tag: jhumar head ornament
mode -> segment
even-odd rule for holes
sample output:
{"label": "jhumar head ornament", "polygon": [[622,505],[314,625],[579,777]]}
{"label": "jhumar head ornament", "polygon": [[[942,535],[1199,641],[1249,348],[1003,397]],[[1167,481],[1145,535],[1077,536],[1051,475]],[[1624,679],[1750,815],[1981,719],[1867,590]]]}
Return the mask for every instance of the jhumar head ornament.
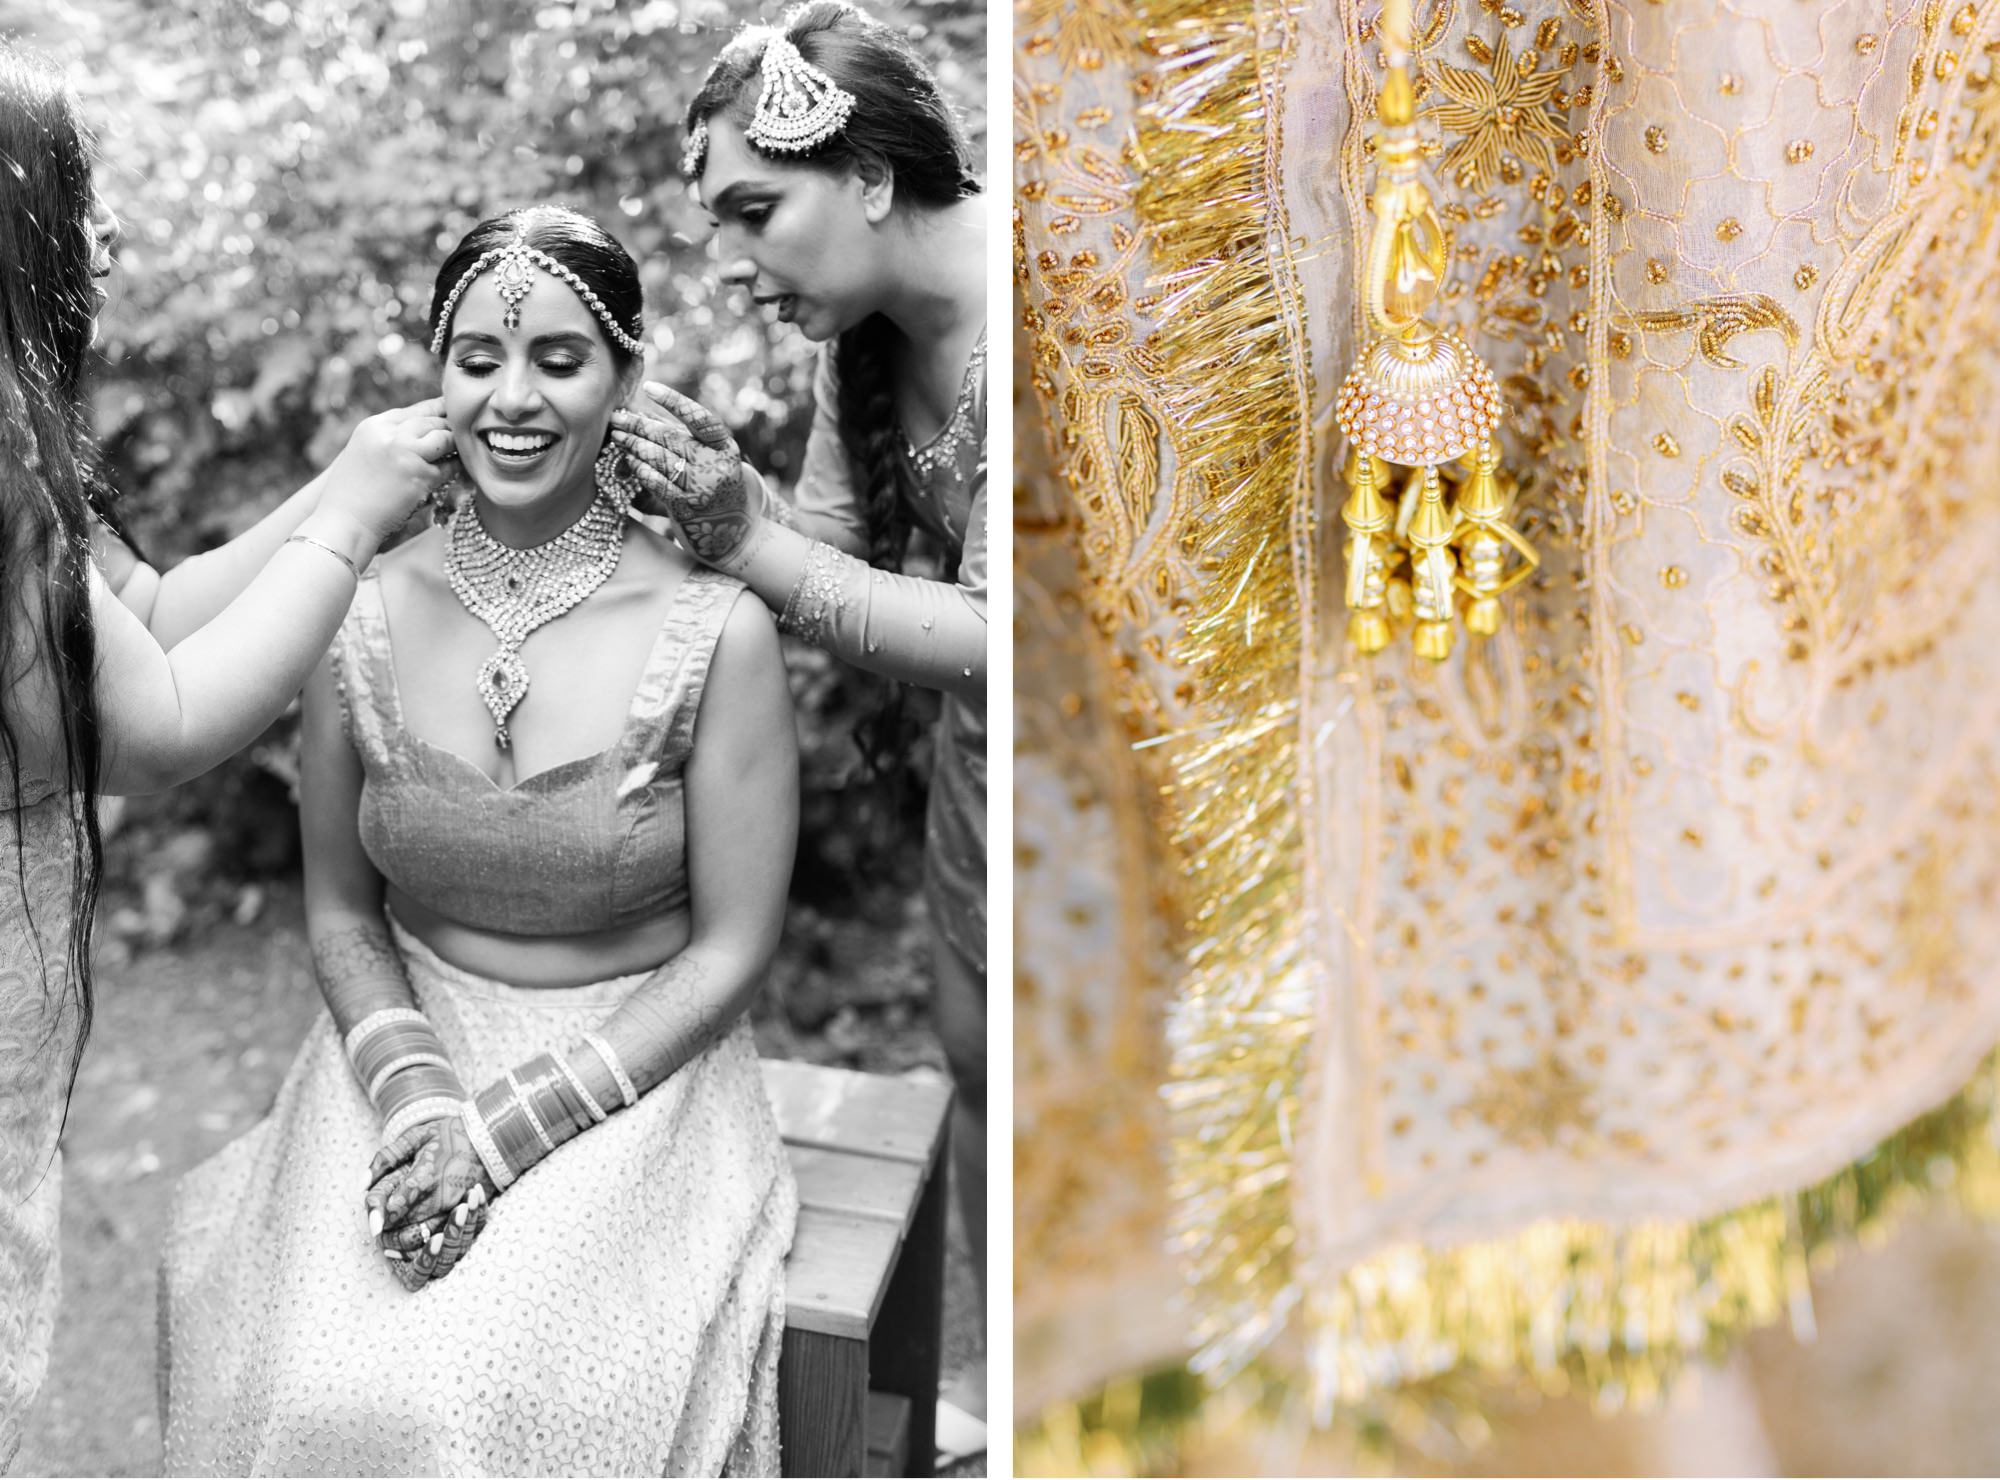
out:
{"label": "jhumar head ornament", "polygon": [[[855,104],[854,96],[837,85],[829,74],[807,61],[795,43],[781,31],[773,33],[763,50],[760,66],[762,86],[751,120],[744,133],[750,142],[765,153],[805,154],[839,133],[845,125]],[[701,174],[710,135],[706,118],[698,121],[688,139],[682,158],[682,173],[691,178]]]}
{"label": "jhumar head ornament", "polygon": [[504,323],[508,329],[519,328],[520,306],[532,290],[539,272],[550,274],[571,287],[598,319],[611,340],[629,353],[642,355],[645,347],[639,337],[644,325],[637,315],[629,330],[618,322],[601,298],[579,275],[551,255],[532,246],[522,235],[478,257],[457,281],[440,309],[430,351],[435,355],[443,351],[457,302],[474,281],[490,270],[505,306]]}
{"label": "jhumar head ornament", "polygon": [[[1500,475],[1496,431],[1504,411],[1493,373],[1455,330],[1438,328],[1425,317],[1442,284],[1448,254],[1443,228],[1421,173],[1421,144],[1415,132],[1415,97],[1408,70],[1409,5],[1386,5],[1380,26],[1388,74],[1378,98],[1377,178],[1372,199],[1374,222],[1364,274],[1365,313],[1374,336],[1339,390],[1335,419],[1351,445],[1344,476],[1351,492],[1341,512],[1349,531],[1346,592],[1350,640],[1363,655],[1380,652],[1392,639],[1391,619],[1413,618],[1412,645],[1418,657],[1441,662],[1453,649],[1458,593],[1466,594],[1465,624],[1477,636],[1491,636],[1500,629],[1499,595],[1527,578],[1539,562],[1535,550],[1506,519],[1512,482]],[[1412,469],[1394,509],[1384,497],[1393,466]]]}

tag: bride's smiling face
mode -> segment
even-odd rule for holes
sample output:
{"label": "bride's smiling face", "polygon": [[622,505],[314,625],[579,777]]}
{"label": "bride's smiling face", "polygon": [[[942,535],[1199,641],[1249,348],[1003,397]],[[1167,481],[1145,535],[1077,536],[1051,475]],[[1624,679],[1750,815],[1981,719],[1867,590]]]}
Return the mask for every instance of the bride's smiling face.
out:
{"label": "bride's smiling face", "polygon": [[491,270],[469,286],[458,302],[447,343],[441,387],[447,421],[465,472],[488,502],[505,509],[531,509],[550,502],[587,504],[595,462],[604,446],[610,417],[638,377],[638,364],[622,372],[594,314],[566,283],[537,271],[512,328]]}
{"label": "bride's smiling face", "polygon": [[709,117],[709,142],[699,186],[701,199],[717,228],[716,247],[722,280],[748,289],[757,304],[775,306],[779,320],[795,324],[809,340],[824,342],[865,319],[881,302],[884,244],[877,229],[890,213],[893,196],[888,181],[869,181],[853,172],[838,175],[804,165],[776,163],[754,152],[734,120],[719,114]]}

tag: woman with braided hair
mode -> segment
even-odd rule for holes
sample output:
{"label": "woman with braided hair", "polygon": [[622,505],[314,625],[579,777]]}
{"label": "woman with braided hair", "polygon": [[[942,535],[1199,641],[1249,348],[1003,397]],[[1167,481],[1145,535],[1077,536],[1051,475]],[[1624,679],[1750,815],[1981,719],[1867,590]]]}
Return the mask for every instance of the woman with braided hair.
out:
{"label": "woman with braided hair", "polygon": [[[986,479],[986,205],[965,136],[930,69],[901,35],[839,0],[816,0],[791,10],[778,27],[749,27],[721,53],[689,108],[683,169],[716,224],[721,275],[823,346],[815,383],[816,410],[801,478],[789,504],[772,498],[713,413],[661,386],[614,418],[618,440],[640,460],[639,479],[697,557],[745,582],[780,618],[780,627],[863,669],[944,693],[927,821],[926,888],[937,977],[935,1018],[957,1085],[953,1162],[960,1203],[984,1279]],[[898,571],[913,527],[943,546],[956,579],[926,581]]]}

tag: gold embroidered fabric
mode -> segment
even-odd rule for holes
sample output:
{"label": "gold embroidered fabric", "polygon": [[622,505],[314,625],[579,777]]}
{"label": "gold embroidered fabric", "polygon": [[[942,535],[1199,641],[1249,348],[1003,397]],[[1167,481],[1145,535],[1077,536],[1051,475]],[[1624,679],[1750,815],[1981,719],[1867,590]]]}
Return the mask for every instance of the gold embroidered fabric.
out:
{"label": "gold embroidered fabric", "polygon": [[[1166,1031],[1173,1220],[1193,1276],[1203,1365],[1226,1371],[1288,1332],[1302,1338],[1324,1405],[1467,1364],[1641,1393],[1745,1325],[1808,1309],[1805,1256],[1935,1186],[1987,1205],[1996,1186],[1987,1057],[2000,1031],[1995,892],[2000,488],[2000,2],[1445,0],[1417,5],[1419,105],[1453,248],[1442,312],[1492,363],[1510,407],[1501,444],[1523,481],[1514,516],[1543,557],[1500,632],[1434,668],[1345,649],[1332,393],[1357,349],[1374,7],[1250,0],[1023,6],[1017,58],[1018,267],[1039,408],[1089,619],[1066,629],[1106,670],[1105,699],[1165,781],[1151,851],[1174,850],[1182,931]],[[1049,944],[1023,937],[1016,958],[1038,992],[1098,1010]],[[1024,623],[1016,670],[1024,687],[1068,661]]]}

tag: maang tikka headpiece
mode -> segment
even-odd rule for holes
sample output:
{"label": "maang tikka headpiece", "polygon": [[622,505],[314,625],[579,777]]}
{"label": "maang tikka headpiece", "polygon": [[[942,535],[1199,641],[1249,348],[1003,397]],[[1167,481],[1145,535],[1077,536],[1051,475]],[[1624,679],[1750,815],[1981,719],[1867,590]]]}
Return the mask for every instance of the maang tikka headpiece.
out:
{"label": "maang tikka headpiece", "polygon": [[[805,153],[842,131],[857,100],[827,73],[806,60],[795,43],[780,30],[766,43],[761,61],[762,86],[752,118],[744,133],[751,143],[766,152]],[[710,135],[705,117],[691,131],[682,156],[682,172],[689,178],[701,174]]]}
{"label": "maang tikka headpiece", "polygon": [[474,281],[489,269],[494,271],[496,288],[506,306],[503,322],[508,329],[519,328],[520,304],[532,290],[537,270],[551,274],[571,287],[601,322],[610,338],[632,355],[644,354],[644,345],[637,336],[644,328],[637,316],[629,331],[619,323],[595,291],[576,273],[549,254],[532,246],[518,235],[512,242],[484,253],[461,276],[441,306],[430,350],[435,355],[443,350],[457,302]]}

